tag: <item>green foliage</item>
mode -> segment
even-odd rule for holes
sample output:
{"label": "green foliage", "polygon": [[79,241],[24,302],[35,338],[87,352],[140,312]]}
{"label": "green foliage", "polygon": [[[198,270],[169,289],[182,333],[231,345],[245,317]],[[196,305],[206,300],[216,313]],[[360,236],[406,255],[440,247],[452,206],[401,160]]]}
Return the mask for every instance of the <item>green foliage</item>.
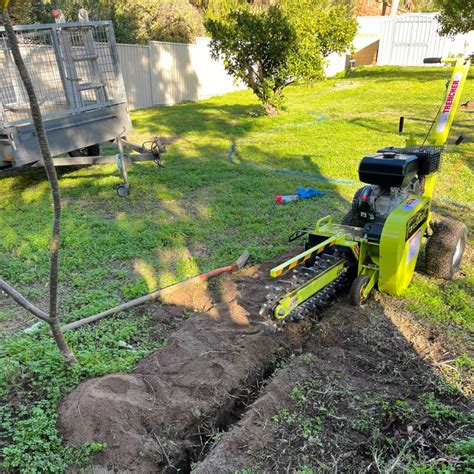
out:
{"label": "green foliage", "polygon": [[81,7],[87,9],[91,20],[113,20],[115,32],[118,43],[145,43],[151,40],[190,43],[194,42],[196,36],[204,34],[203,20],[200,12],[187,0],[62,0],[57,2],[37,0],[14,0],[11,10],[13,19],[16,24],[41,23],[50,23],[54,21],[52,12],[55,7],[62,8],[67,21],[77,21],[78,12]]}
{"label": "green foliage", "polygon": [[0,428],[2,432],[2,438],[9,443],[3,450],[0,467],[24,473],[64,473],[69,465],[84,466],[90,464],[92,455],[104,449],[106,444],[97,442],[85,444],[76,450],[65,445],[56,428],[57,414],[55,409],[51,407],[46,400],[20,410],[14,417],[5,407],[0,408]]}
{"label": "green foliage", "polygon": [[283,89],[294,80],[312,80],[321,79],[324,75],[324,59],[333,52],[342,53],[347,51],[357,31],[357,23],[354,16],[352,2],[334,2],[330,0],[287,0],[279,5],[271,6],[267,8],[240,8],[222,16],[222,11],[211,13],[206,23],[206,27],[212,37],[211,48],[214,57],[224,56],[226,70],[238,80],[243,81],[259,98],[268,114],[275,114],[283,99]]}
{"label": "green foliage", "polygon": [[357,23],[354,13],[354,5],[352,1],[339,2],[331,0],[286,0],[282,2],[282,7],[290,23],[294,27],[296,34],[296,42],[290,60],[292,75],[301,80],[314,80],[321,79],[324,75],[324,60],[332,53],[344,54],[348,51],[357,32]]}
{"label": "green foliage", "polygon": [[51,13],[52,9],[51,5],[41,0],[11,0],[9,7],[10,16],[14,24],[44,23],[50,23],[54,21]]}
{"label": "green foliage", "polygon": [[426,280],[416,275],[412,284],[406,291],[404,295],[408,301],[408,308],[418,314],[438,321],[453,322],[470,330],[474,330],[474,307],[472,303],[474,296],[474,277],[468,276],[464,279],[455,280],[447,282],[437,282],[434,280]]}
{"label": "green foliage", "polygon": [[145,43],[150,40],[157,41],[165,41],[187,43],[193,43],[196,37],[204,34],[204,30],[202,17],[200,13],[196,8],[192,6],[188,0],[126,0],[125,7],[133,19],[133,25],[135,41],[139,43]]}
{"label": "green foliage", "polygon": [[437,8],[441,11],[440,15],[438,18],[441,24],[441,28],[440,32],[445,35],[453,35],[461,33],[468,33],[469,31],[474,30],[474,0],[435,0]]}
{"label": "green foliage", "polygon": [[105,448],[105,444],[96,442],[84,444],[80,449],[76,450],[65,446],[56,429],[57,414],[49,402],[43,399],[29,407],[20,409],[16,416],[16,421],[12,419],[11,413],[3,407],[0,410],[0,426],[5,434],[13,442],[3,449],[3,468],[16,469],[26,474],[47,473],[64,473],[70,464],[75,464],[84,466],[90,462],[92,454],[100,452]]}
{"label": "green foliage", "polygon": [[456,420],[460,418],[461,414],[457,411],[451,407],[440,402],[436,400],[434,394],[430,392],[427,394],[422,396],[421,398],[424,402],[424,409],[428,415],[434,420],[441,422],[448,420]]}
{"label": "green foliage", "polygon": [[224,55],[224,63],[227,70],[235,79],[240,80],[250,87],[263,104],[268,114],[275,114],[277,108],[281,103],[283,90],[289,83],[289,66],[288,59],[296,40],[296,36],[287,19],[279,7],[271,7],[266,11],[254,12],[242,9],[232,12],[223,19],[210,19],[206,21],[206,27],[212,36],[211,49],[212,55],[217,59],[220,55]]}
{"label": "green foliage", "polygon": [[393,403],[382,402],[382,406],[384,413],[388,416],[393,417],[403,422],[408,422],[412,421],[415,413],[415,410],[406,402],[402,400],[397,400]]}
{"label": "green foliage", "polygon": [[[89,461],[92,454],[104,448],[100,441],[83,446],[76,450],[65,446],[56,429],[57,406],[61,398],[65,395],[83,379],[118,371],[130,371],[137,361],[144,357],[151,346],[147,340],[148,332],[148,318],[135,319],[121,316],[67,334],[68,342],[73,349],[80,364],[66,369],[54,343],[44,327],[38,334],[14,336],[2,341],[2,351],[0,355],[0,399],[2,407],[0,411],[0,444],[6,446],[3,451],[0,467],[14,469],[27,473],[49,473],[64,472],[69,464],[80,466]],[[135,345],[136,349],[132,351],[121,347],[119,341]],[[10,404],[3,403],[10,399]],[[157,346],[163,343],[158,341]]]}
{"label": "green foliage", "polygon": [[436,2],[436,0],[411,0],[413,1],[411,10],[409,11],[418,12],[433,12],[437,11]]}

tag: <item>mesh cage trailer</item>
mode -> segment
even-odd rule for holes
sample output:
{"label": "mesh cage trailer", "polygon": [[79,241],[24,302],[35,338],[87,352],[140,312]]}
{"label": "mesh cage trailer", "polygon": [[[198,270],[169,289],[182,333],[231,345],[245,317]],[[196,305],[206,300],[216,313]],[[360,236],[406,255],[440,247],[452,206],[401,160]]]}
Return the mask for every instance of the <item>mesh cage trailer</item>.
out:
{"label": "mesh cage trailer", "polygon": [[[63,23],[40,25],[15,26],[21,53],[33,82],[41,109],[52,155],[57,156],[86,149],[100,143],[116,140],[132,129],[127,107],[127,100],[112,23],[107,20],[81,23]],[[0,170],[29,166],[43,166],[32,122],[27,95],[14,61],[4,29],[0,27]],[[67,165],[104,162],[108,160],[79,160],[72,158],[55,159],[55,165]],[[157,160],[162,147],[152,141],[154,152],[133,145],[134,152],[149,152],[150,157],[142,156],[143,160],[152,159]],[[121,153],[124,143],[127,150],[127,141],[118,145]]]}

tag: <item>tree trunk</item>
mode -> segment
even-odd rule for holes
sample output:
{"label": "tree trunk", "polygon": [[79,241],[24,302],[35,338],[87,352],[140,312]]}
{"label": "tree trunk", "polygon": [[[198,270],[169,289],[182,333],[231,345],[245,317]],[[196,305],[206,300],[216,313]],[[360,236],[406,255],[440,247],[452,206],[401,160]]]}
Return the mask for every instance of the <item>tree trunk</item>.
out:
{"label": "tree trunk", "polygon": [[278,110],[274,105],[267,101],[264,101],[263,105],[264,109],[267,114],[267,115],[272,116],[278,115]]}
{"label": "tree trunk", "polygon": [[54,210],[50,248],[50,261],[49,316],[52,333],[66,364],[77,363],[76,359],[70,350],[60,328],[58,312],[58,269],[60,238],[61,200],[59,186],[56,171],[50,151],[44,127],[41,111],[31,79],[21,54],[16,36],[7,9],[3,9],[3,15],[4,25],[13,57],[29,99],[32,118],[39,146],[50,186]]}

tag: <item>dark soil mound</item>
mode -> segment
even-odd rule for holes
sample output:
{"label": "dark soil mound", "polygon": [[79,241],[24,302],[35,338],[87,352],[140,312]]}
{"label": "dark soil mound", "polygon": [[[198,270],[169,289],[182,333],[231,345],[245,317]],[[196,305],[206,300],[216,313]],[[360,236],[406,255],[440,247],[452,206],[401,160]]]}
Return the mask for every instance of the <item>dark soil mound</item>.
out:
{"label": "dark soil mound", "polygon": [[198,310],[169,339],[168,344],[140,362],[133,374],[113,374],[83,382],[65,400],[60,410],[59,427],[66,441],[77,447],[86,442],[99,441],[107,443],[107,449],[96,458],[96,463],[103,467],[142,473],[151,472],[170,466],[189,466],[197,448],[202,449],[203,439],[220,425],[225,425],[242,393],[250,389],[273,367],[280,356],[282,346],[294,340],[296,345],[300,345],[298,331],[291,330],[277,334],[268,331],[258,314],[258,309],[265,296],[269,264],[261,268],[251,268],[244,271],[235,282],[229,277],[225,278],[222,287],[213,293],[205,286],[196,286],[168,297],[165,305],[155,310],[156,319],[167,318],[184,310]]}

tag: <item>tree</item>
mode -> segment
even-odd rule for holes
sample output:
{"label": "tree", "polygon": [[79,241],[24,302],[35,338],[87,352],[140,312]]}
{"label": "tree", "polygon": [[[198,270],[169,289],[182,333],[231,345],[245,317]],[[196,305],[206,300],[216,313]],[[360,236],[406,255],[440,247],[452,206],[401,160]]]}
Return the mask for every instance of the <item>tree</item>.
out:
{"label": "tree", "polygon": [[332,53],[344,54],[348,51],[357,32],[358,25],[355,16],[354,5],[353,1],[329,0],[285,0],[280,3],[290,23],[294,27],[296,34],[296,44],[290,61],[293,75],[301,80],[317,80],[324,77],[324,60]]}
{"label": "tree", "polygon": [[211,46],[211,53],[216,60],[223,54],[225,68],[235,78],[244,82],[253,91],[263,104],[265,111],[270,115],[277,114],[277,108],[281,103],[283,89],[292,81],[290,77],[289,58],[296,41],[296,33],[279,7],[273,6],[266,11],[259,11],[255,12],[245,9],[234,11],[221,19],[215,19],[209,18],[206,22],[206,27],[212,37]]}
{"label": "tree", "polygon": [[66,364],[73,364],[77,362],[65,339],[61,329],[58,311],[58,274],[61,219],[61,202],[60,191],[55,167],[52,158],[48,143],[40,108],[29,72],[23,60],[19,46],[17,36],[13,28],[8,11],[9,0],[2,0],[4,27],[13,58],[29,99],[32,118],[34,127],[50,186],[54,209],[50,247],[49,312],[49,314],[45,314],[33,306],[0,278],[0,288],[9,294],[12,298],[41,319],[49,324],[54,339],[63,357]]}
{"label": "tree", "polygon": [[52,11],[51,5],[41,0],[11,0],[9,7],[9,13],[13,22],[17,24],[44,23],[49,23],[53,22],[51,11]]}
{"label": "tree", "polygon": [[[295,81],[317,80],[324,77],[324,68],[325,60],[332,52],[343,53],[348,50],[357,31],[357,24],[354,14],[353,0],[281,0],[275,5],[267,5],[276,1],[261,0],[252,7],[242,7],[223,16],[221,11],[215,9],[204,24],[212,37],[211,50],[214,58],[224,57],[224,65],[229,73],[249,86],[262,102],[267,113],[275,114],[282,101],[284,87]],[[220,0],[226,4],[240,0]]]}
{"label": "tree", "polygon": [[440,33],[444,35],[452,35],[465,33],[474,30],[474,0],[435,0],[437,7],[441,10],[438,19],[441,25]]}
{"label": "tree", "polygon": [[413,0],[412,4],[412,8],[409,10],[416,12],[433,12],[437,11],[437,8],[435,4],[435,0]]}

